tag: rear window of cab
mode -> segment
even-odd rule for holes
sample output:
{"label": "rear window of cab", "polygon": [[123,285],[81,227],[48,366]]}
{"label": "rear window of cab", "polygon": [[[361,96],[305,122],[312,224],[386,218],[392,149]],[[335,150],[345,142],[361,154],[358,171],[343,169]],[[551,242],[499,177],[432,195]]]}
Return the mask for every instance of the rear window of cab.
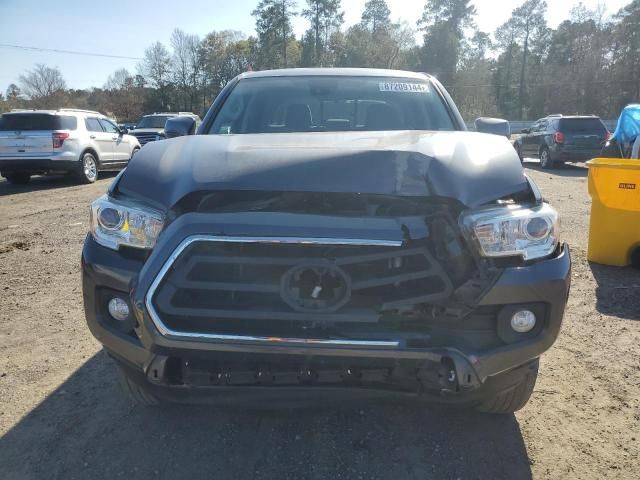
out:
{"label": "rear window of cab", "polygon": [[14,114],[3,114],[0,118],[0,131],[29,131],[52,130],[74,130],[78,127],[76,118],[72,116],[30,113],[16,113]]}
{"label": "rear window of cab", "polygon": [[564,118],[559,120],[559,131],[570,133],[587,132],[603,133],[607,131],[606,127],[599,118]]}

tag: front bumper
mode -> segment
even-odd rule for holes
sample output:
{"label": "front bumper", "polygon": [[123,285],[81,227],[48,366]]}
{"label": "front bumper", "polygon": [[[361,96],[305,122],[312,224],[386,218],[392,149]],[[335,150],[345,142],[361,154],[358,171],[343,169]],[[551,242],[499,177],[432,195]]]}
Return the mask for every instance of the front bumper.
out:
{"label": "front bumper", "polygon": [[568,161],[581,162],[590,160],[599,156],[601,152],[601,149],[579,149],[558,145],[554,145],[551,150],[551,156],[554,161]]}
{"label": "front bumper", "polygon": [[147,143],[163,139],[167,138],[166,137],[163,130],[156,130],[152,129],[148,130],[147,129],[143,130],[133,130],[128,133],[137,139],[141,146],[145,145]]}
{"label": "front bumper", "polygon": [[[236,380],[252,374],[241,368],[233,372],[234,379],[214,378],[216,362],[240,359],[243,365],[251,365],[255,372],[263,368],[267,371],[282,369],[283,386],[273,385],[281,389],[288,389],[285,372],[296,371],[320,371],[328,381],[324,386],[330,388],[336,385],[415,393],[420,385],[447,394],[455,395],[481,391],[500,374],[513,372],[537,358],[553,344],[559,333],[570,287],[571,263],[569,248],[564,244],[556,257],[526,266],[504,269],[491,287],[478,302],[478,308],[522,304],[545,304],[544,325],[533,338],[488,349],[460,348],[454,340],[450,346],[416,348],[401,344],[397,346],[290,342],[275,338],[266,340],[191,338],[174,338],[160,331],[150,316],[144,301],[147,290],[164,262],[154,253],[146,260],[107,249],[97,244],[89,234],[86,240],[82,256],[84,305],[88,325],[92,333],[115,359],[141,381],[166,391],[192,390],[192,386],[208,386],[223,390],[237,386],[250,390],[244,380],[235,385]],[[104,295],[105,290],[129,297],[135,313],[137,324],[135,332],[123,333],[111,327],[106,318]],[[345,365],[357,372],[360,382],[354,382],[344,378]],[[183,378],[177,383],[171,379],[177,367]],[[315,385],[310,376],[308,382],[300,381],[300,386]],[[379,375],[393,370],[394,375]],[[371,382],[362,382],[366,376]]]}

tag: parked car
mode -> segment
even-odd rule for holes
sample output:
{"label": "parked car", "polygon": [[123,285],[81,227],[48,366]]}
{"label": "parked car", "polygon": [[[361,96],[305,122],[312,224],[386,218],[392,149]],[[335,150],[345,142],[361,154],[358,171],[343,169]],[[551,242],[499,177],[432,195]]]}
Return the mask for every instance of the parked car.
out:
{"label": "parked car", "polygon": [[[514,412],[526,403],[534,388],[541,354],[553,344],[559,332],[569,290],[571,265],[569,248],[558,239],[557,214],[526,175],[508,139],[497,135],[469,132],[449,94],[435,78],[424,74],[384,70],[340,69],[301,69],[244,73],[229,83],[216,98],[197,134],[148,144],[91,209],[92,226],[82,253],[84,305],[89,329],[121,367],[124,388],[135,401],[149,405],[208,392],[215,398],[235,403],[238,393],[254,398],[272,394],[301,401],[347,388],[353,394],[392,393],[498,413]],[[167,121],[167,132],[192,132],[194,120],[179,118]],[[490,131],[499,133],[495,122],[489,122]]]}
{"label": "parked car", "polygon": [[149,142],[159,140],[166,138],[165,131],[166,120],[177,117],[189,117],[193,119],[198,126],[201,122],[200,117],[190,112],[177,112],[173,113],[169,112],[163,113],[155,113],[143,116],[137,124],[134,130],[130,132],[137,137],[141,145],[144,145]]}
{"label": "parked car", "polygon": [[41,174],[65,174],[74,175],[79,182],[86,183],[96,182],[100,170],[117,170],[123,168],[141,147],[138,140],[119,127],[108,118],[98,112],[72,109],[61,109],[57,110],[34,110],[14,111],[0,116],[0,174],[11,183],[22,184],[28,183],[32,175]]}
{"label": "parked car", "polygon": [[549,169],[566,161],[577,162],[589,160],[598,156],[609,137],[609,133],[606,127],[598,116],[574,116],[552,115],[538,120],[529,128],[521,130],[523,135],[515,140],[514,146],[522,162],[525,157],[539,157],[542,168]]}
{"label": "parked car", "polygon": [[117,125],[122,129],[126,129],[129,131],[133,130],[136,128],[136,124],[131,122],[124,122],[126,123],[121,123]]}

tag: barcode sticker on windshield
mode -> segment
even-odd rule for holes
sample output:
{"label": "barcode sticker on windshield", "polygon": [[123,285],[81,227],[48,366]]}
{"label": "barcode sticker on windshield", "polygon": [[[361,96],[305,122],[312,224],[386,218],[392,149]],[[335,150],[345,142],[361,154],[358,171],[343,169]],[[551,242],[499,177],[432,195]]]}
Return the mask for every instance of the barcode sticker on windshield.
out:
{"label": "barcode sticker on windshield", "polygon": [[379,88],[381,92],[390,92],[413,93],[428,93],[428,85],[421,83],[388,82],[379,82]]}

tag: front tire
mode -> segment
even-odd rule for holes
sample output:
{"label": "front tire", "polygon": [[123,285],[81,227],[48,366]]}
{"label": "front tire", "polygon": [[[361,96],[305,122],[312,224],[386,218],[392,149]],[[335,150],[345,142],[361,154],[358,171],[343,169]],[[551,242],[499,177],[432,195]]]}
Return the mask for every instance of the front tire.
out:
{"label": "front tire", "polygon": [[132,151],[131,157],[130,157],[129,161],[131,161],[134,157],[140,150],[140,148],[139,147],[135,147]]}
{"label": "front tire", "polygon": [[499,414],[511,414],[523,408],[529,400],[533,392],[537,379],[539,368],[539,359],[535,359],[528,367],[525,374],[519,382],[509,388],[483,400],[481,404],[476,407],[476,410],[484,413]]}
{"label": "front tire", "polygon": [[540,152],[540,160],[541,168],[544,169],[553,169],[554,167],[554,163],[551,157],[550,151],[547,147],[543,147]]}
{"label": "front tire", "polygon": [[88,152],[83,155],[77,172],[76,173],[76,177],[79,183],[88,184],[94,183],[98,178],[98,162],[95,156],[92,153]]}
{"label": "front tire", "polygon": [[23,185],[29,183],[31,176],[30,174],[23,172],[17,172],[15,173],[9,173],[4,175],[7,181],[12,184],[17,185]]}

